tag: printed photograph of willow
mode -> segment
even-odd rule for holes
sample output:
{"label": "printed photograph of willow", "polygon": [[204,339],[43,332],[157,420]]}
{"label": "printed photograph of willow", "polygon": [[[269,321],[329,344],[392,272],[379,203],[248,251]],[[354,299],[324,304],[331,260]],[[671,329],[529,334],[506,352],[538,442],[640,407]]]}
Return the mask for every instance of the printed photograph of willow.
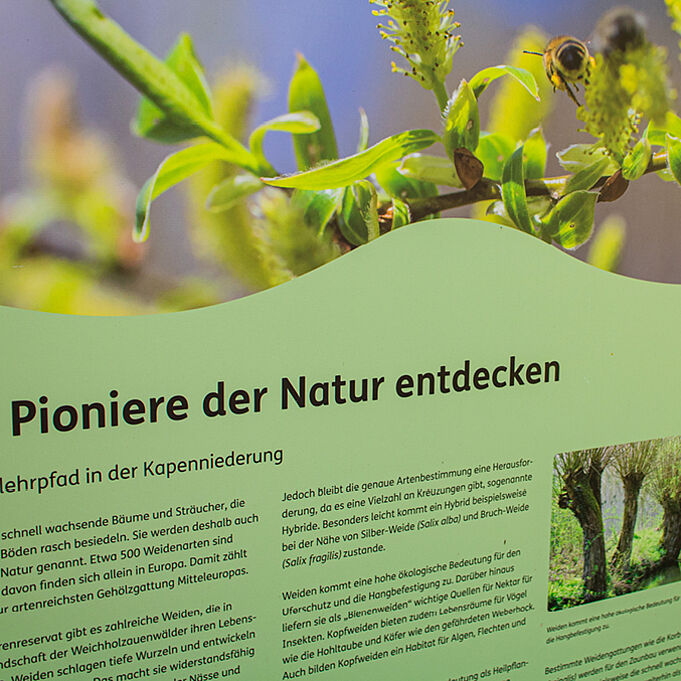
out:
{"label": "printed photograph of willow", "polygon": [[289,281],[396,229],[438,216],[467,216],[498,223],[601,268],[644,279],[681,284],[681,229],[678,223],[681,173],[681,119],[679,115],[681,0],[632,0],[630,8],[611,1],[471,0],[192,0],[26,0],[1,3],[0,99],[0,304],[54,312],[110,315],[179,310],[225,301]]}
{"label": "printed photograph of willow", "polygon": [[681,579],[679,560],[681,549],[681,437],[676,436],[558,454],[554,461],[548,610],[558,610],[670,583]]}

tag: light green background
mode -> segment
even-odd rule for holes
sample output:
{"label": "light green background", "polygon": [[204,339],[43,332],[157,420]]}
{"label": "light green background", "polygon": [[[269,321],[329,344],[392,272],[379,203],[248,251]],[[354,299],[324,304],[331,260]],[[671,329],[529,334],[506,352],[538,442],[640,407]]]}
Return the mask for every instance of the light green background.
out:
{"label": "light green background", "polygon": [[[150,458],[162,460],[283,447],[286,463],[156,480],[129,481],[48,493],[0,495],[0,530],[54,520],[146,511],[193,501],[242,497],[262,517],[259,527],[242,533],[250,555],[248,581],[188,587],[165,594],[116,599],[26,615],[0,616],[0,640],[200,603],[233,601],[235,613],[256,612],[257,660],[243,664],[242,678],[257,681],[281,678],[281,590],[486,553],[506,547],[521,548],[520,571],[534,575],[529,595],[536,608],[525,628],[318,676],[324,679],[374,679],[443,681],[516,659],[532,660],[532,667],[509,677],[525,681],[544,678],[544,666],[678,629],[678,606],[615,621],[608,633],[546,648],[544,626],[681,593],[677,584],[551,615],[546,610],[552,460],[556,452],[681,433],[681,288],[632,280],[596,270],[520,232],[470,220],[435,220],[399,230],[293,282],[253,296],[203,310],[139,318],[77,318],[2,308],[2,379],[0,383],[0,476],[27,476],[88,466],[105,470],[116,462],[131,466]],[[530,514],[404,535],[384,553],[307,570],[281,570],[281,492],[324,484],[340,484],[519,458],[534,459]],[[125,398],[182,393],[190,399],[190,417],[182,422],[10,437],[10,401],[48,395],[50,406],[104,400],[113,387]],[[459,368],[467,358],[478,367],[505,364],[513,354],[522,362],[558,360],[562,369],[559,383],[404,399],[394,396],[393,383],[400,374]],[[281,411],[278,401],[280,377],[330,380],[339,372],[346,378],[386,376],[379,402]],[[223,379],[228,389],[269,386],[262,413],[208,419],[200,412],[201,397]],[[133,671],[137,663],[115,671]]]}

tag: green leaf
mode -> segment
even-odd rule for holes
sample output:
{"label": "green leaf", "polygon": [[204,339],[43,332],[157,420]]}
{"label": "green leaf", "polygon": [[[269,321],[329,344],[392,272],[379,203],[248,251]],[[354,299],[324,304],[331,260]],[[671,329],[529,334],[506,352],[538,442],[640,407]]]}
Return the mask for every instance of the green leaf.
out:
{"label": "green leaf", "polygon": [[531,132],[524,144],[524,174],[526,179],[539,179],[544,178],[548,153],[548,146],[542,130],[540,127]]}
{"label": "green leaf", "polygon": [[561,199],[551,211],[545,221],[552,236],[560,245],[567,249],[574,249],[586,241],[590,236],[593,226],[595,205],[598,197],[596,193],[581,190],[573,192]]}
{"label": "green leaf", "polygon": [[486,207],[485,215],[493,221],[493,222],[511,227],[515,227],[515,225],[509,217],[505,207],[503,201],[494,201]]}
{"label": "green leaf", "polygon": [[408,205],[395,197],[392,204],[393,212],[392,230],[393,230],[411,223],[411,214]]}
{"label": "green leaf", "polygon": [[484,176],[492,180],[497,182],[501,181],[502,174],[504,165],[515,149],[515,142],[510,138],[504,135],[493,133],[482,132],[480,136],[478,145],[475,151],[475,156],[484,164]]}
{"label": "green leaf", "polygon": [[237,163],[248,170],[255,170],[250,154],[236,139],[227,133],[206,113],[201,100],[173,69],[150,53],[132,38],[116,23],[104,15],[93,0],[49,0],[62,16],[90,45],[103,58],[143,95],[153,102],[174,124],[184,129],[193,129],[196,135],[205,135],[233,152],[242,152]]}
{"label": "green leaf", "polygon": [[518,67],[507,65],[499,65],[483,69],[473,76],[470,81],[470,86],[476,98],[480,96],[491,82],[505,75],[509,75],[517,81],[538,101],[540,101],[537,83],[533,75],[528,71]]}
{"label": "green leaf", "polygon": [[378,199],[375,187],[368,180],[360,180],[345,189],[339,220],[339,227],[344,237],[353,245],[361,245],[379,236],[378,215]]}
{"label": "green leaf", "polygon": [[315,115],[308,111],[297,111],[280,116],[270,120],[257,127],[251,134],[249,138],[249,145],[251,153],[258,161],[261,165],[261,173],[272,172],[273,169],[265,157],[263,149],[264,138],[267,132],[272,131],[286,132],[296,134],[312,133],[320,129],[320,121]]}
{"label": "green leaf", "polygon": [[[161,111],[147,100],[143,99],[140,103],[137,113],[130,126],[132,134],[161,144],[176,144],[196,138],[202,134],[200,130],[196,128],[175,123],[168,117],[163,116]],[[156,111],[151,111],[153,106]],[[149,102],[148,106],[145,102]],[[160,116],[156,112],[160,112]]]}
{"label": "green leaf", "polygon": [[145,241],[148,236],[150,207],[153,200],[172,187],[198,171],[213,161],[219,160],[231,163],[237,163],[238,154],[227,149],[219,144],[210,142],[192,146],[170,155],[163,160],[152,177],[147,181],[138,195],[136,207],[136,223],[133,235],[136,241]]}
{"label": "green leaf", "polygon": [[177,74],[194,95],[207,116],[213,118],[212,97],[203,66],[197,57],[191,37],[183,33],[179,37],[174,50],[169,54],[166,62]]}
{"label": "green leaf", "polygon": [[230,208],[243,199],[263,188],[262,182],[255,176],[251,174],[240,174],[228,178],[213,187],[206,201],[206,208],[213,212],[220,212]]}
{"label": "green leaf", "polygon": [[473,152],[477,148],[480,132],[480,121],[477,100],[471,87],[466,80],[462,80],[458,88],[452,95],[444,112],[444,126],[443,143],[449,157],[453,158],[454,151],[459,148],[466,148]]}
{"label": "green leaf", "polygon": [[355,203],[353,192],[351,187],[347,187],[343,191],[340,210],[338,214],[338,226],[341,233],[346,240],[351,244],[357,246],[367,242],[366,227],[361,217],[361,215]]}
{"label": "green leaf", "polygon": [[312,227],[321,235],[336,211],[343,194],[343,189],[336,189],[332,190],[313,191],[309,190],[296,190],[293,195],[291,204],[300,209],[303,214],[306,224]]}
{"label": "green leaf", "polygon": [[524,184],[523,157],[524,146],[520,146],[511,156],[504,167],[502,175],[502,198],[507,214],[516,227],[530,234],[534,233],[533,227],[527,204],[527,199]]}
{"label": "green leaf", "polygon": [[400,173],[407,177],[436,185],[441,185],[462,188],[461,182],[456,174],[452,161],[447,158],[421,154],[416,153],[408,156],[403,159],[399,169]]}
{"label": "green leaf", "polygon": [[366,112],[363,108],[359,108],[360,118],[360,134],[357,149],[357,153],[360,153],[364,151],[368,148],[369,136],[369,121]]}
{"label": "green leaf", "polygon": [[652,155],[651,145],[647,138],[643,136],[637,143],[632,150],[628,153],[623,162],[622,168],[622,172],[625,179],[631,181],[638,179],[644,174],[650,162]]}
{"label": "green leaf", "polygon": [[[546,226],[543,223],[543,216],[545,216],[551,206],[551,199],[543,196],[541,197],[531,197],[527,199],[528,210],[536,233],[542,232]],[[492,221],[509,226],[515,227],[506,210],[503,201],[494,201],[486,207],[485,215],[494,219]]]}
{"label": "green leaf", "polygon": [[610,163],[609,158],[601,158],[588,166],[585,166],[572,176],[568,180],[562,193],[565,196],[576,191],[589,190],[597,183],[599,179],[605,175]]}
{"label": "green leaf", "polygon": [[320,125],[316,131],[293,135],[293,143],[298,169],[303,171],[318,165],[322,162],[335,160],[339,157],[334,130],[323,87],[319,76],[302,55],[298,54],[295,70],[289,86],[288,103],[290,112],[308,111],[318,118]]}
{"label": "green leaf", "polygon": [[666,134],[668,133],[673,136],[681,138],[681,118],[669,110],[666,115],[665,124],[662,126],[656,126],[651,123],[648,126],[644,134],[648,139],[651,145],[656,146],[666,146]]}
{"label": "green leaf", "polygon": [[666,135],[666,131],[658,128],[654,128],[650,123],[646,128],[643,134],[643,138],[647,139],[651,146],[665,146]]}
{"label": "green leaf", "polygon": [[603,174],[609,175],[617,171],[619,168],[618,164],[608,155],[605,149],[597,144],[576,144],[570,146],[556,154],[558,160],[561,166],[568,172],[574,174],[587,167],[604,158],[610,161]]}
{"label": "green leaf", "polygon": [[362,180],[354,184],[351,189],[356,203],[359,208],[367,229],[367,237],[369,241],[373,240],[379,236],[378,210],[378,202],[376,189],[372,183],[366,180]]}
{"label": "green leaf", "polygon": [[[191,38],[188,34],[181,34],[165,60],[165,64],[172,69],[192,93],[205,114],[213,118],[211,97],[202,67],[195,54]],[[178,124],[174,121],[147,97],[141,97],[136,114],[131,124],[132,132],[137,135],[158,142],[171,144],[196,137],[200,132],[195,127]]]}
{"label": "green leaf", "polygon": [[668,167],[677,183],[681,184],[681,139],[667,134],[666,139],[666,143],[668,163]]}
{"label": "green leaf", "polygon": [[395,135],[383,140],[365,151],[335,162],[307,171],[293,175],[270,178],[262,178],[266,184],[286,188],[309,189],[313,190],[338,188],[348,186],[358,180],[365,178],[383,164],[395,161],[410,153],[429,147],[440,139],[432,130],[412,130]]}
{"label": "green leaf", "polygon": [[543,230],[545,226],[543,220],[553,206],[552,200],[546,196],[540,196],[536,197],[529,197],[527,201],[528,207],[533,224],[537,233]]}
{"label": "green leaf", "polygon": [[437,187],[431,183],[425,183],[405,176],[398,170],[400,162],[395,162],[380,166],[374,173],[379,184],[387,193],[391,197],[405,200],[411,198],[424,198],[437,195]]}

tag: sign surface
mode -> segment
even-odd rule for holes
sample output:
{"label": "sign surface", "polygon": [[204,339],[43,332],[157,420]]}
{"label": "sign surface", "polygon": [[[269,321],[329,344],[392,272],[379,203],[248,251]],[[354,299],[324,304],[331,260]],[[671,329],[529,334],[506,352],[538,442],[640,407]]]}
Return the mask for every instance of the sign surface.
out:
{"label": "sign surface", "polygon": [[185,313],[132,318],[67,317],[1,308],[2,339],[0,506],[0,679],[208,679],[234,676],[252,681],[302,678],[455,681],[668,679],[681,674],[681,583],[668,578],[625,589],[609,574],[608,593],[584,594],[583,576],[576,575],[573,602],[551,600],[558,529],[560,482],[553,468],[558,454],[673,436],[680,432],[681,364],[678,360],[680,287],[632,280],[598,271],[516,231],[470,220],[435,220],[397,231],[291,283],[235,302]]}

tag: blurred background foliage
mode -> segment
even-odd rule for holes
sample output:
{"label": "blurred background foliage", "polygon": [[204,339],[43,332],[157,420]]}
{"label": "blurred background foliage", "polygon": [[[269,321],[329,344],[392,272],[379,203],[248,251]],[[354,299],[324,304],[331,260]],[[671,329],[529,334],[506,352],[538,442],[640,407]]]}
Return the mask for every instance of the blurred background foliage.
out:
{"label": "blurred background foliage", "polygon": [[[84,314],[130,314],[191,308],[226,300],[278,283],[289,276],[276,264],[234,259],[253,238],[252,217],[242,204],[220,214],[205,211],[205,193],[231,171],[225,166],[212,167],[196,176],[180,190],[168,193],[154,207],[155,230],[147,244],[131,242],[135,193],[167,153],[167,149],[131,135],[128,126],[139,102],[137,93],[82,43],[43,0],[1,1],[0,20],[5,37],[0,48],[0,258],[0,303],[39,310]],[[402,130],[425,127],[440,130],[440,112],[416,82],[390,74],[391,54],[378,37],[367,0],[287,0],[214,1],[150,0],[135,3],[101,0],[99,6],[156,55],[166,54],[181,30],[191,34],[212,86],[217,119],[236,136],[286,110],[286,91],[299,49],[323,79],[342,157],[355,152],[362,106],[371,122],[371,143]],[[453,2],[465,46],[457,52],[448,90],[483,67],[506,62],[511,49],[542,86],[543,106],[554,108],[543,128],[553,152],[590,137],[578,134],[574,104],[562,93],[550,94],[539,57],[518,54],[517,36],[529,23],[541,27],[525,34],[524,49],[541,49],[547,35],[572,34],[587,40],[601,14],[614,5],[611,1],[549,2],[486,0],[483,12],[479,3]],[[602,267],[640,278],[681,283],[681,230],[678,223],[679,187],[647,176],[618,202],[597,207],[595,237],[576,254]],[[523,138],[545,114],[540,110],[507,118],[504,109],[524,107],[533,101],[512,79],[504,79],[481,105],[488,130]],[[664,1],[627,3],[647,16],[650,40],[669,47],[672,82],[680,83],[677,38],[671,30]],[[270,135],[266,141],[267,156],[280,171],[294,171],[295,163],[289,135]],[[279,221],[261,220],[270,230],[264,240],[277,240],[296,217],[283,215]],[[260,208],[274,216],[284,211],[273,192]],[[447,214],[481,216],[481,206]],[[551,153],[546,174],[562,174]],[[622,220],[612,215],[626,215],[626,241]],[[513,129],[521,120],[526,129]]]}

